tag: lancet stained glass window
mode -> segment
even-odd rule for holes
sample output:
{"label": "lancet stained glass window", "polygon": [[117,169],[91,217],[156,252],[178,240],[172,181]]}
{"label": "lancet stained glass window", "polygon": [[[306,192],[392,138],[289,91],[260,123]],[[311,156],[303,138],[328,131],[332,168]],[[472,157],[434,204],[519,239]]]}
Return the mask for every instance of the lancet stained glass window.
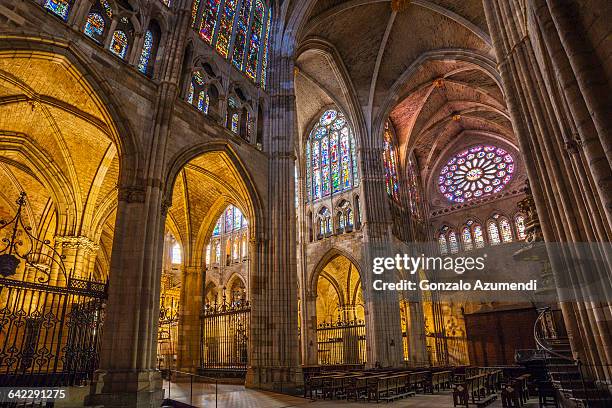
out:
{"label": "lancet stained glass window", "polygon": [[254,82],[258,81],[265,90],[271,19],[271,9],[261,0],[194,0],[192,7],[192,25],[195,29],[198,24],[199,35],[206,43],[214,47],[219,54],[225,58],[231,55],[232,64],[238,69],[243,72]]}
{"label": "lancet stained glass window", "polygon": [[113,53],[123,60],[126,57],[128,48],[128,37],[122,30],[117,30],[113,33],[113,37],[111,41],[109,49]]}
{"label": "lancet stained glass window", "polygon": [[448,234],[448,243],[449,241],[450,252],[454,254],[458,253],[459,249],[457,237],[456,233],[454,230],[450,230]]}
{"label": "lancet stained glass window", "polygon": [[200,72],[196,71],[193,75],[192,78],[187,95],[187,101],[191,104],[195,104],[196,108],[206,114],[208,113],[209,103],[210,100],[208,95],[204,88],[205,83],[204,78]]}
{"label": "lancet stained glass window", "polygon": [[104,19],[98,12],[92,12],[88,15],[86,23],[84,27],[84,33],[91,38],[98,42],[102,41],[105,25]]}
{"label": "lancet stained glass window", "polygon": [[262,0],[256,0],[254,13],[253,16],[253,23],[251,28],[251,32],[246,65],[246,73],[251,79],[255,79],[257,75],[257,66],[259,58],[261,43],[261,38],[263,30],[264,18],[264,6]]}
{"label": "lancet stained glass window", "polygon": [[243,60],[247,43],[248,28],[252,5],[251,0],[242,0],[242,2],[239,13],[238,18],[234,43],[234,49],[232,57],[232,62],[234,66],[240,70],[242,70],[243,64]]}
{"label": "lancet stained glass window", "polygon": [[500,192],[510,181],[514,172],[514,159],[506,150],[492,145],[475,145],[454,155],[441,170],[438,179],[438,189],[451,202],[461,203]]}
{"label": "lancet stained glass window", "polygon": [[222,13],[219,25],[219,30],[216,45],[216,49],[219,54],[225,58],[227,57],[231,38],[234,19],[234,15],[236,11],[237,0],[225,0],[222,10]]}
{"label": "lancet stained glass window", "polygon": [[354,152],[355,142],[350,126],[342,113],[330,108],[318,120],[311,132],[306,146],[307,166],[307,196],[310,201],[329,196],[331,194],[349,190],[358,184],[358,178]]}
{"label": "lancet stained glass window", "polygon": [[146,74],[148,73],[148,69],[152,52],[154,39],[153,34],[151,30],[147,30],[145,34],[142,52],[139,59],[138,68],[141,73]]}
{"label": "lancet stained glass window", "polygon": [[462,231],[462,238],[463,246],[465,251],[471,251],[473,248],[472,236],[471,231],[469,227],[464,227]]}
{"label": "lancet stained glass window", "polygon": [[440,252],[442,255],[446,255],[448,252],[448,247],[445,233],[440,233],[438,237],[438,243]]}
{"label": "lancet stained glass window", "polygon": [[217,19],[219,11],[221,0],[205,0],[204,9],[202,13],[202,18],[200,28],[200,36],[203,40],[209,44],[212,44],[213,39],[215,30],[217,25]]}
{"label": "lancet stained glass window", "polygon": [[496,245],[500,244],[501,241],[498,227],[496,221],[490,219],[487,223],[487,227],[489,235],[490,244],[492,245]]}
{"label": "lancet stained glass window", "polygon": [[113,15],[111,6],[109,4],[107,0],[99,0],[99,2],[106,14],[109,18],[112,18]]}
{"label": "lancet stained glass window", "polygon": [[385,175],[386,189],[389,196],[396,200],[399,200],[399,186],[397,172],[397,157],[393,141],[393,135],[388,121],[385,125],[383,145],[383,163],[385,170]]}
{"label": "lancet stained glass window", "polygon": [[482,225],[476,224],[473,228],[475,248],[483,248],[485,245],[484,237],[482,229]]}
{"label": "lancet stained glass window", "polygon": [[61,18],[66,21],[69,15],[70,10],[72,3],[70,0],[45,0],[44,7],[52,12]]}

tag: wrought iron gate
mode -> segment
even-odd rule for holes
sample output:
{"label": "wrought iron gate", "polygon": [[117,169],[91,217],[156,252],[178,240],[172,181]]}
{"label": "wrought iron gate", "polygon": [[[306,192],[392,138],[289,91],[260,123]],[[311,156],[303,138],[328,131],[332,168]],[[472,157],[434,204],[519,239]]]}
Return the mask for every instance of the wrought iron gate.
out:
{"label": "wrought iron gate", "polygon": [[205,306],[201,316],[201,370],[208,372],[216,371],[224,375],[245,375],[248,362],[248,338],[250,326],[250,303],[243,299],[228,303],[224,294],[222,304],[209,304]]}
{"label": "wrought iron gate", "polygon": [[0,386],[15,385],[39,385],[52,386],[81,384],[92,377],[93,373],[98,366],[99,341],[104,315],[104,302],[106,298],[106,284],[70,278],[66,287],[0,278]]}
{"label": "wrought iron gate", "polygon": [[361,320],[339,321],[332,323],[323,323],[318,325],[317,330],[318,356],[319,364],[324,365],[359,364],[366,363],[366,337],[365,322]]}
{"label": "wrought iron gate", "polygon": [[26,194],[22,192],[16,202],[18,206],[15,216],[9,222],[0,219],[0,386],[62,386],[80,384],[91,378],[99,362],[99,340],[104,317],[104,304],[107,297],[107,283],[81,279],[66,271],[64,263],[65,256],[59,254],[50,244],[50,240],[40,239],[32,234],[32,228],[23,222],[22,213],[26,200]]}

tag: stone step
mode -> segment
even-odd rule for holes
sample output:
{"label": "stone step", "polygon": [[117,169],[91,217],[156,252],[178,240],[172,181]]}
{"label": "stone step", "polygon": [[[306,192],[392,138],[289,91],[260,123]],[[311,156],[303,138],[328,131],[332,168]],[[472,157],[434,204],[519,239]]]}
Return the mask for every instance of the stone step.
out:
{"label": "stone step", "polygon": [[578,408],[610,408],[612,405],[612,399],[608,398],[589,398],[587,404],[587,399],[577,398],[570,398],[570,400],[576,403]]}

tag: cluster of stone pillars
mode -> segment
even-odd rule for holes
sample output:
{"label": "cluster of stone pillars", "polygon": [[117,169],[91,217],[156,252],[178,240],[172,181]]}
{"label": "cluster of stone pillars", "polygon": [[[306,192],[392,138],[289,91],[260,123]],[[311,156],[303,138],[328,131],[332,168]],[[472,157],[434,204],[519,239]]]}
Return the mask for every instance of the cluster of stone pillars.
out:
{"label": "cluster of stone pillars", "polygon": [[[601,61],[597,58],[599,47],[605,47],[605,39],[609,34],[604,15],[595,13],[595,3],[605,8],[605,2],[591,2],[594,9],[584,9],[578,1],[556,0],[541,0],[517,1],[494,0],[483,2],[501,73],[507,103],[525,162],[545,240],[550,243],[602,242],[609,243],[612,237],[612,138],[610,134],[609,83]],[[557,282],[570,280],[569,299],[561,304],[574,356],[583,362],[592,376],[603,383],[612,384],[612,322],[610,311],[612,294],[610,252],[605,245],[586,248],[590,256],[601,260],[596,271],[587,271],[572,257],[572,247],[559,246],[559,253],[550,257]],[[587,285],[593,276],[604,286],[597,296]]]}

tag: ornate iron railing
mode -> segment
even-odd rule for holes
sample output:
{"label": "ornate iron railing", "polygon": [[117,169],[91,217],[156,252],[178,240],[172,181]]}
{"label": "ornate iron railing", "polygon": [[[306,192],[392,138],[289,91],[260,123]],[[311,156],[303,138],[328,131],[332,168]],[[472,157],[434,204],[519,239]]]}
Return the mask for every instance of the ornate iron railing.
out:
{"label": "ornate iron railing", "polygon": [[201,352],[200,365],[203,370],[237,371],[242,373],[246,372],[248,361],[248,339],[250,327],[250,317],[251,307],[247,300],[241,299],[228,303],[224,294],[222,303],[207,304],[201,314]]}
{"label": "ornate iron railing", "polygon": [[343,321],[339,320],[335,322],[318,324],[317,331],[318,361],[320,365],[362,364],[366,362],[366,333],[365,322],[361,320],[357,320]]}

